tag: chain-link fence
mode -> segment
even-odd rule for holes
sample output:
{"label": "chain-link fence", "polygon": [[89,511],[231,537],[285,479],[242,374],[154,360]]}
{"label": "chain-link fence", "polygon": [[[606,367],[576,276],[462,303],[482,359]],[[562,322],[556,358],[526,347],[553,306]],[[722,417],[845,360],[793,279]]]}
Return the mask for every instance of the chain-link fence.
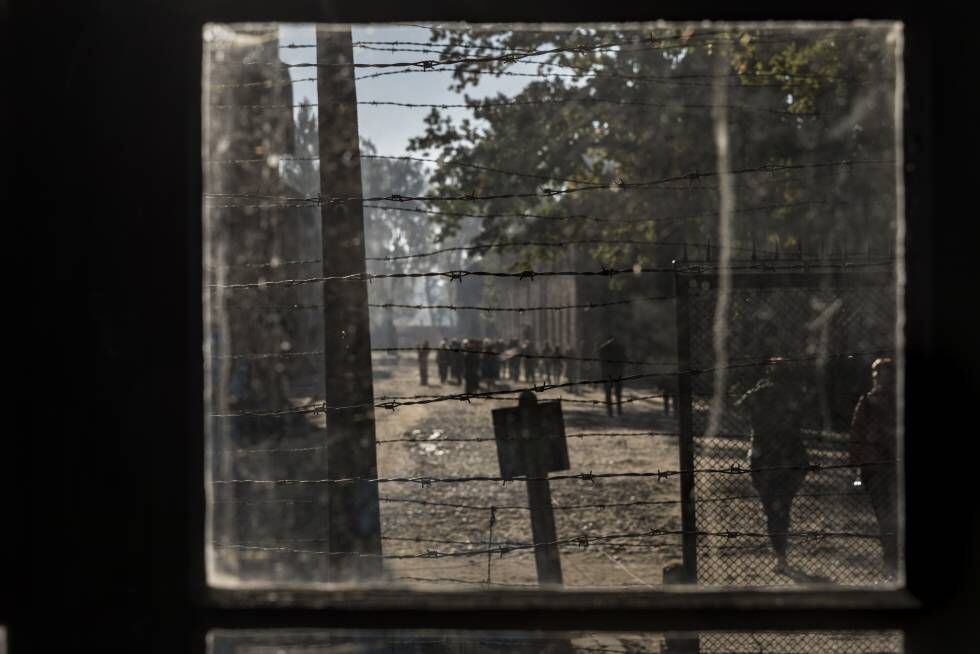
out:
{"label": "chain-link fence", "polygon": [[[824,654],[900,654],[904,649],[902,633],[897,632],[845,632],[702,632],[698,638],[700,654],[789,654],[817,652]],[[671,650],[667,647],[665,653]]]}
{"label": "chain-link fence", "polygon": [[[716,271],[677,273],[679,343],[681,375],[681,469],[693,469],[684,498],[686,529],[692,532],[685,542],[685,566],[689,575],[705,586],[767,586],[806,583],[861,585],[881,583],[888,579],[875,510],[894,513],[895,477],[891,474],[885,500],[872,503],[867,484],[857,483],[863,471],[853,465],[850,428],[856,405],[872,386],[871,364],[875,359],[895,354],[896,296],[893,275],[885,267],[828,273],[802,269],[732,274],[724,288]],[[748,469],[751,474],[699,474],[698,470]]]}

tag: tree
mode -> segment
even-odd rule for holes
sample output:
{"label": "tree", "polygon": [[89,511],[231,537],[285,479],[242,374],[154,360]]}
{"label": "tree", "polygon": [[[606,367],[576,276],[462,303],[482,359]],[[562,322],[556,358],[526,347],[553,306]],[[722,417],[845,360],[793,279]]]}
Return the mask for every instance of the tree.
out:
{"label": "tree", "polygon": [[[718,193],[712,107],[720,101],[727,109],[734,171],[737,196],[734,236],[735,257],[768,256],[772,249],[795,252],[887,250],[894,234],[893,83],[883,75],[895,55],[886,27],[836,29],[630,28],[579,28],[564,31],[434,30],[431,41],[440,44],[442,61],[453,62],[453,88],[461,93],[487,76],[529,75],[532,81],[515,97],[466,98],[474,118],[456,121],[436,108],[425,119],[425,133],[411,141],[411,150],[437,153],[440,163],[430,178],[435,196],[495,196],[524,193],[526,197],[502,197],[437,203],[440,212],[542,216],[483,219],[474,244],[538,241],[581,243],[574,248],[532,246],[484,251],[483,262],[516,270],[539,267],[561,258],[581,269],[669,266],[673,259],[704,257],[717,237]],[[668,288],[670,277],[621,276],[590,285],[590,292],[602,297],[610,291],[637,294]],[[458,232],[464,219],[446,214],[437,217],[442,239]],[[831,166],[829,161],[885,161]]]}

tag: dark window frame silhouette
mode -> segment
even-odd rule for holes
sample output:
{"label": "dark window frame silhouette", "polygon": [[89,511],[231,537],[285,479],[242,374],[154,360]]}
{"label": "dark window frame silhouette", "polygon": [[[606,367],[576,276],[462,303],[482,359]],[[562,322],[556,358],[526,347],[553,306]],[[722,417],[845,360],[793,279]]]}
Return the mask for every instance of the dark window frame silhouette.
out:
{"label": "dark window frame silhouette", "polygon": [[[301,590],[278,592],[273,600],[267,591],[209,589],[198,587],[199,600],[206,611],[216,611],[229,618],[228,624],[240,625],[262,623],[267,626],[315,624],[325,627],[336,622],[326,616],[337,610],[365,610],[365,615],[383,616],[386,625],[417,626],[432,624],[429,620],[423,620],[419,612],[452,612],[454,624],[480,628],[487,625],[487,611],[493,609],[496,614],[489,621],[490,625],[511,624],[506,617],[518,612],[533,615],[529,623],[537,627],[551,624],[572,629],[574,624],[547,614],[557,610],[573,611],[585,609],[602,613],[617,612],[622,617],[612,620],[635,629],[634,620],[643,614],[654,630],[693,629],[723,625],[734,628],[745,625],[742,619],[732,620],[730,611],[750,612],[752,622],[781,628],[793,624],[829,629],[841,624],[842,616],[856,617],[862,628],[899,628],[902,623],[901,612],[913,610],[921,604],[908,588],[894,591],[811,590],[801,591],[701,590],[680,594],[668,591],[630,593],[564,590],[556,592],[534,591],[519,595],[499,591],[443,592],[436,594],[420,594],[412,592],[380,592],[372,590],[331,592]],[[311,22],[336,22],[328,15],[306,17]],[[372,620],[363,623],[359,614],[354,623],[369,626]],[[773,621],[775,610],[783,616]]]}
{"label": "dark window frame silhouette", "polygon": [[[340,605],[328,595],[306,593],[291,605],[246,592],[217,597],[206,587],[204,569],[204,430],[201,286],[201,33],[207,22],[540,21],[831,19],[881,18],[905,20],[907,113],[905,141],[909,287],[907,294],[907,433],[957,434],[956,419],[967,415],[963,407],[943,405],[945,394],[967,399],[962,387],[940,393],[941,384],[965,379],[962,366],[975,360],[976,339],[965,338],[959,322],[976,325],[963,303],[963,274],[939,253],[964,254],[975,224],[956,213],[955,201],[969,187],[955,157],[964,146],[951,130],[969,130],[967,109],[950,104],[959,89],[942,59],[967,38],[966,18],[929,7],[904,12],[844,2],[792,7],[776,3],[744,9],[691,0],[633,11],[611,4],[573,8],[559,2],[410,5],[393,2],[332,4],[300,0],[206,0],[165,9],[114,0],[93,2],[57,18],[36,10],[34,26],[53,21],[52,51],[31,51],[44,65],[47,106],[20,98],[26,108],[68,123],[24,156],[39,168],[53,160],[73,164],[58,190],[38,200],[56,208],[35,217],[54,232],[55,252],[64,257],[79,249],[88,254],[76,268],[57,268],[59,301],[48,301],[53,368],[74,385],[44,413],[58,448],[45,443],[33,454],[53,461],[49,486],[38,485],[36,467],[16,466],[17,491],[36,518],[25,522],[37,559],[22,597],[4,587],[0,612],[12,653],[31,640],[110,645],[138,641],[154,651],[204,652],[207,631],[220,628],[372,628],[600,630],[905,629],[907,652],[957,651],[949,626],[962,628],[968,601],[977,594],[977,552],[963,549],[976,541],[976,524],[954,523],[962,508],[946,496],[966,488],[967,458],[932,449],[914,435],[906,439],[907,591],[865,594],[837,591],[812,593],[700,592],[673,598],[655,594],[641,602],[619,596],[527,595],[518,606],[489,606],[484,591],[450,604],[351,594]],[[100,386],[122,389],[137,383],[160,393],[137,406],[105,405]],[[52,148],[63,141],[94,146],[96,154]],[[21,47],[46,33],[25,30],[13,36]],[[958,338],[964,362],[949,359],[949,340]],[[74,426],[101,427],[99,435],[83,441]],[[119,151],[141,155],[140,166],[117,158]],[[92,213],[83,231],[77,217],[86,208]],[[37,191],[53,188],[26,173]],[[24,67],[39,84],[41,68]],[[143,151],[142,137],[160,150]],[[955,236],[938,226],[957,225]],[[104,193],[96,203],[86,191]]]}

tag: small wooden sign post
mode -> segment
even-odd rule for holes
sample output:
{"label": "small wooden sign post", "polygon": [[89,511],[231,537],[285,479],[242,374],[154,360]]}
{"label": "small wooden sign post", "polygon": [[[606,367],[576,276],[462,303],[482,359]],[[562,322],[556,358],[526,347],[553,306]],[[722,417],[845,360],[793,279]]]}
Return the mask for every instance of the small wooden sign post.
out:
{"label": "small wooden sign post", "polygon": [[547,474],[553,471],[568,470],[569,462],[560,400],[539,403],[533,391],[523,391],[519,397],[519,406],[493,410],[492,414],[501,476],[506,479],[522,476],[527,477],[527,488],[531,519],[532,533],[539,584],[562,584],[561,564],[549,484]]}

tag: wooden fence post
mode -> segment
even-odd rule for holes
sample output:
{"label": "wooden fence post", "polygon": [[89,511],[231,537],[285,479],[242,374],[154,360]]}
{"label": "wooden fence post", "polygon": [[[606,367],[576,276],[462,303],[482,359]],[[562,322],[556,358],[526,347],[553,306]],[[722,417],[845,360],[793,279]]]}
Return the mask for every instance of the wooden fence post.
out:
{"label": "wooden fence post", "polygon": [[690,367],[690,292],[688,284],[692,281],[675,270],[674,278],[676,305],[676,326],[678,367],[676,411],[679,425],[679,456],[682,532],[682,559],[688,583],[696,583],[698,576],[694,475],[692,471],[694,467],[693,421],[692,408],[692,389]]}
{"label": "wooden fence post", "polygon": [[[321,204],[323,276],[362,274],[365,270],[365,252],[357,111],[353,66],[343,65],[353,62],[351,30],[316,26],[317,62],[326,65],[317,67],[318,115],[321,195],[359,199]],[[323,281],[325,401],[326,407],[352,407],[326,411],[327,478],[332,479],[352,478],[372,479],[377,477],[372,368],[366,281]],[[380,512],[377,484],[366,481],[328,484],[327,532],[330,552],[357,553],[329,556],[328,579],[332,582],[357,580],[375,576],[381,572]]]}

